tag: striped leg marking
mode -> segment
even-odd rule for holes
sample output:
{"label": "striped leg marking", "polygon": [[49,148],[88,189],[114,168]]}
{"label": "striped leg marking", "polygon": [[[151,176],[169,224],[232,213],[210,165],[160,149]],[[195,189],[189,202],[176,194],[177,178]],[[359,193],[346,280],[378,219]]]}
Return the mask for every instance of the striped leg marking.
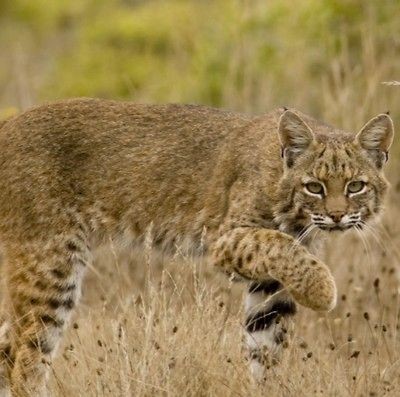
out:
{"label": "striped leg marking", "polygon": [[290,323],[290,317],[296,313],[296,306],[292,299],[287,292],[282,289],[282,285],[277,281],[272,279],[261,282],[252,282],[249,287],[246,298],[245,305],[246,318],[245,323],[246,332],[245,341],[251,372],[254,378],[258,381],[263,380],[266,370],[279,361],[282,349],[287,343],[287,334]]}
{"label": "striped leg marking", "polygon": [[54,237],[45,242],[40,241],[36,243],[16,246],[7,245],[7,265],[9,269],[9,285],[10,313],[12,317],[12,339],[11,354],[13,363],[10,378],[13,395],[20,397],[42,397],[48,394],[46,383],[49,372],[51,360],[54,355],[64,330],[79,299],[81,291],[81,285],[85,270],[91,258],[89,250],[83,239],[78,239],[79,235]]}

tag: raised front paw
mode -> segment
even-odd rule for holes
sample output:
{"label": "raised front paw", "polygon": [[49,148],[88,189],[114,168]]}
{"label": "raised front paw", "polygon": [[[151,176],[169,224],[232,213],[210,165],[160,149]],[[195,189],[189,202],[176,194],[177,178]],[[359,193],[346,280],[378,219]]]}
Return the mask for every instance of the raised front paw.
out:
{"label": "raised front paw", "polygon": [[271,263],[268,270],[270,276],[282,283],[288,292],[294,297],[296,301],[302,305],[317,311],[330,311],[336,306],[336,285],[329,269],[323,262],[316,257],[312,255],[303,247],[299,247],[294,255],[287,256],[283,256],[279,262]]}
{"label": "raised front paw", "polygon": [[303,305],[317,311],[330,311],[336,306],[337,296],[336,284],[330,271],[325,264],[313,255],[307,254],[296,263],[297,269],[294,275],[293,280],[287,287],[289,291],[298,302]]}

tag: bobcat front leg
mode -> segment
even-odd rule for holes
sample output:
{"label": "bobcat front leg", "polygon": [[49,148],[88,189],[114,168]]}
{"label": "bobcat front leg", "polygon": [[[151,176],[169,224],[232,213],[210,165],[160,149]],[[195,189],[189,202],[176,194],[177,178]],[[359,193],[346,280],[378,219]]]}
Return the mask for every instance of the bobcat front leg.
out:
{"label": "bobcat front leg", "polygon": [[223,233],[212,246],[212,259],[216,266],[229,273],[235,272],[246,278],[258,281],[265,281],[272,278],[280,282],[287,291],[302,305],[318,311],[330,311],[336,304],[336,287],[332,276],[327,266],[308,251],[305,247],[300,245],[290,236],[279,231],[253,227],[237,227]]}
{"label": "bobcat front leg", "polygon": [[296,314],[296,306],[293,300],[292,296],[301,304],[316,310],[330,310],[334,307],[336,300],[336,287],[329,270],[323,263],[301,246],[290,236],[277,231],[253,227],[242,227],[229,230],[221,235],[212,248],[213,259],[216,265],[228,273],[235,272],[249,279],[256,280],[250,283],[245,302],[245,345],[252,374],[257,381],[261,381],[264,377],[268,368],[279,361],[283,347],[289,335],[288,331],[291,327],[291,318]]}

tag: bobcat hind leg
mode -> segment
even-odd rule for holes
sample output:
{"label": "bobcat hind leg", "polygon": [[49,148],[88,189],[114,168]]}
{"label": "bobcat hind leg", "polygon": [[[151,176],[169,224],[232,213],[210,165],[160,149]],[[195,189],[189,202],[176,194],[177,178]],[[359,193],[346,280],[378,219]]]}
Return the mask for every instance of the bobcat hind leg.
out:
{"label": "bobcat hind leg", "polygon": [[10,323],[12,367],[10,373],[12,396],[25,397],[30,396],[41,397],[47,395],[47,381],[51,360],[55,353],[64,331],[80,296],[82,279],[91,256],[84,236],[71,232],[66,235],[53,236],[46,240],[6,245],[6,278],[8,286]]}

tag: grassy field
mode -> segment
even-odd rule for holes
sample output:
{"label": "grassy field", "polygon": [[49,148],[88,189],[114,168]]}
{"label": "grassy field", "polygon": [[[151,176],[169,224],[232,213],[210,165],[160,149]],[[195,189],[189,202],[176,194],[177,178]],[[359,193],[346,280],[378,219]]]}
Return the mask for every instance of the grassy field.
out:
{"label": "grassy field", "polygon": [[292,344],[286,349],[282,365],[271,369],[268,382],[263,386],[254,384],[249,376],[242,354],[242,314],[241,298],[244,288],[242,284],[230,284],[226,278],[217,274],[203,263],[196,263],[184,257],[161,258],[151,251],[116,254],[112,247],[100,250],[98,264],[88,277],[83,304],[57,359],[53,364],[52,390],[56,396],[154,396],[311,396],[396,396],[400,394],[400,343],[398,262],[400,258],[399,240],[398,205],[399,194],[394,187],[386,216],[380,225],[363,236],[350,233],[327,240],[324,257],[336,276],[339,294],[338,307],[326,316],[302,308],[295,321]]}
{"label": "grassy field", "polygon": [[[397,127],[399,123],[400,87],[383,83],[400,79],[399,47],[400,13],[396,2],[373,0],[369,1],[271,0],[162,1],[90,0],[29,1],[15,0],[0,2],[0,50],[4,61],[0,63],[0,119],[43,101],[83,95],[134,100],[138,102],[174,102],[199,103],[253,113],[261,113],[281,105],[293,106],[345,129],[356,131],[375,114],[390,110]],[[400,301],[399,278],[400,244],[400,176],[400,139],[396,137],[388,169],[392,188],[385,215],[380,224],[361,235],[354,233],[334,237],[326,241],[323,256],[335,275],[339,293],[338,307],[326,316],[302,308],[295,320],[293,341],[286,350],[282,365],[272,368],[265,386],[252,383],[242,353],[243,315],[241,297],[246,286],[231,283],[205,264],[177,255],[173,258],[163,258],[149,249],[133,252],[116,253],[112,246],[100,250],[96,264],[87,277],[82,304],[53,364],[50,386],[54,396],[313,396],[400,396]]]}

